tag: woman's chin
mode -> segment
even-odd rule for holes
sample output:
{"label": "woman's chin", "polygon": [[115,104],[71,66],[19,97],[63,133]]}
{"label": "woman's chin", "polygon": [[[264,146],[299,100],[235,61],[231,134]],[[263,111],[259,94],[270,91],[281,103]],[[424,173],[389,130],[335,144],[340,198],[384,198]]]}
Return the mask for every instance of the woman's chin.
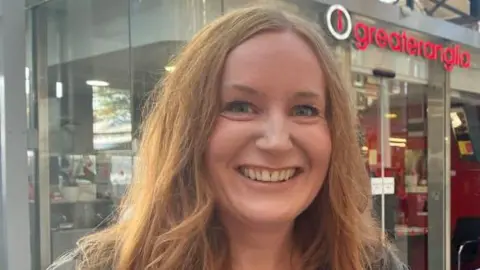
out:
{"label": "woman's chin", "polygon": [[232,217],[236,220],[248,226],[260,227],[267,226],[265,227],[276,226],[281,226],[288,225],[292,224],[298,215],[298,211],[281,211],[277,208],[269,208],[263,209],[256,207],[246,209],[242,209],[242,211],[236,211],[228,215]]}

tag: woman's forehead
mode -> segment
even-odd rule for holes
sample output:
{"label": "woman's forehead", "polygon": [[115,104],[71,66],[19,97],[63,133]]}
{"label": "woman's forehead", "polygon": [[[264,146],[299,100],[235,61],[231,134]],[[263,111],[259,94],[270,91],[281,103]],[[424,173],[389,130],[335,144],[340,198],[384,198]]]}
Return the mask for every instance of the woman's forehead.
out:
{"label": "woman's forehead", "polygon": [[224,70],[222,80],[222,87],[230,88],[233,86],[246,86],[257,91],[268,88],[277,88],[278,91],[283,87],[303,92],[314,92],[314,94],[323,96],[325,85],[324,73],[320,66],[317,55],[315,53],[306,42],[293,32],[270,32],[260,34],[248,40],[236,48],[228,55],[224,66]]}

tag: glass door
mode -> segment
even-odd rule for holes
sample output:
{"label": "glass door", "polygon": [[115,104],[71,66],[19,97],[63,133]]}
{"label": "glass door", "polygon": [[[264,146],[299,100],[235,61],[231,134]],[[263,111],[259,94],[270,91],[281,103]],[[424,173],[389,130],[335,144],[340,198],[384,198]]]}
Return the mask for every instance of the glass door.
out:
{"label": "glass door", "polygon": [[457,269],[464,270],[480,268],[480,210],[477,205],[480,205],[480,108],[480,94],[471,92],[453,90],[451,97],[450,121],[451,125],[451,151],[450,155],[452,172],[451,177],[451,199],[450,203],[451,215],[451,224],[452,254],[451,269]]}
{"label": "glass door", "polygon": [[356,107],[359,120],[359,128],[360,142],[366,165],[371,181],[375,212],[387,237],[398,247],[400,258],[413,269],[420,270],[427,269],[428,252],[428,158],[427,135],[427,97],[425,85],[355,73],[351,76],[356,94]]}

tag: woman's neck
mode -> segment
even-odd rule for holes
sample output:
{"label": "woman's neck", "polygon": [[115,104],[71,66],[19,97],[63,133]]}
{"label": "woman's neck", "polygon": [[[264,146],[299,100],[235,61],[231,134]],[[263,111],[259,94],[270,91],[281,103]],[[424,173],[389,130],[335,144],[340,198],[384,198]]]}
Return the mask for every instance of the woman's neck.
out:
{"label": "woman's neck", "polygon": [[293,223],[273,224],[264,225],[258,224],[248,224],[237,220],[233,220],[226,218],[222,218],[222,222],[226,229],[229,239],[233,270],[295,270],[299,269],[297,264],[296,268],[292,268],[292,264],[297,261],[293,253],[292,233],[293,229]]}

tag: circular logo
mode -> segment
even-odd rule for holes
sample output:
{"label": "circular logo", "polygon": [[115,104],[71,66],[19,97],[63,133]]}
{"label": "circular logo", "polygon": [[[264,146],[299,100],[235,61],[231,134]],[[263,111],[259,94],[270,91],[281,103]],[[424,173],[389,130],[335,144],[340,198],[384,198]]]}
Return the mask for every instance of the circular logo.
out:
{"label": "circular logo", "polygon": [[327,27],[329,31],[336,39],[341,40],[345,40],[350,37],[352,30],[352,20],[350,15],[346,9],[341,5],[336,4],[329,7],[326,14],[326,21]]}

